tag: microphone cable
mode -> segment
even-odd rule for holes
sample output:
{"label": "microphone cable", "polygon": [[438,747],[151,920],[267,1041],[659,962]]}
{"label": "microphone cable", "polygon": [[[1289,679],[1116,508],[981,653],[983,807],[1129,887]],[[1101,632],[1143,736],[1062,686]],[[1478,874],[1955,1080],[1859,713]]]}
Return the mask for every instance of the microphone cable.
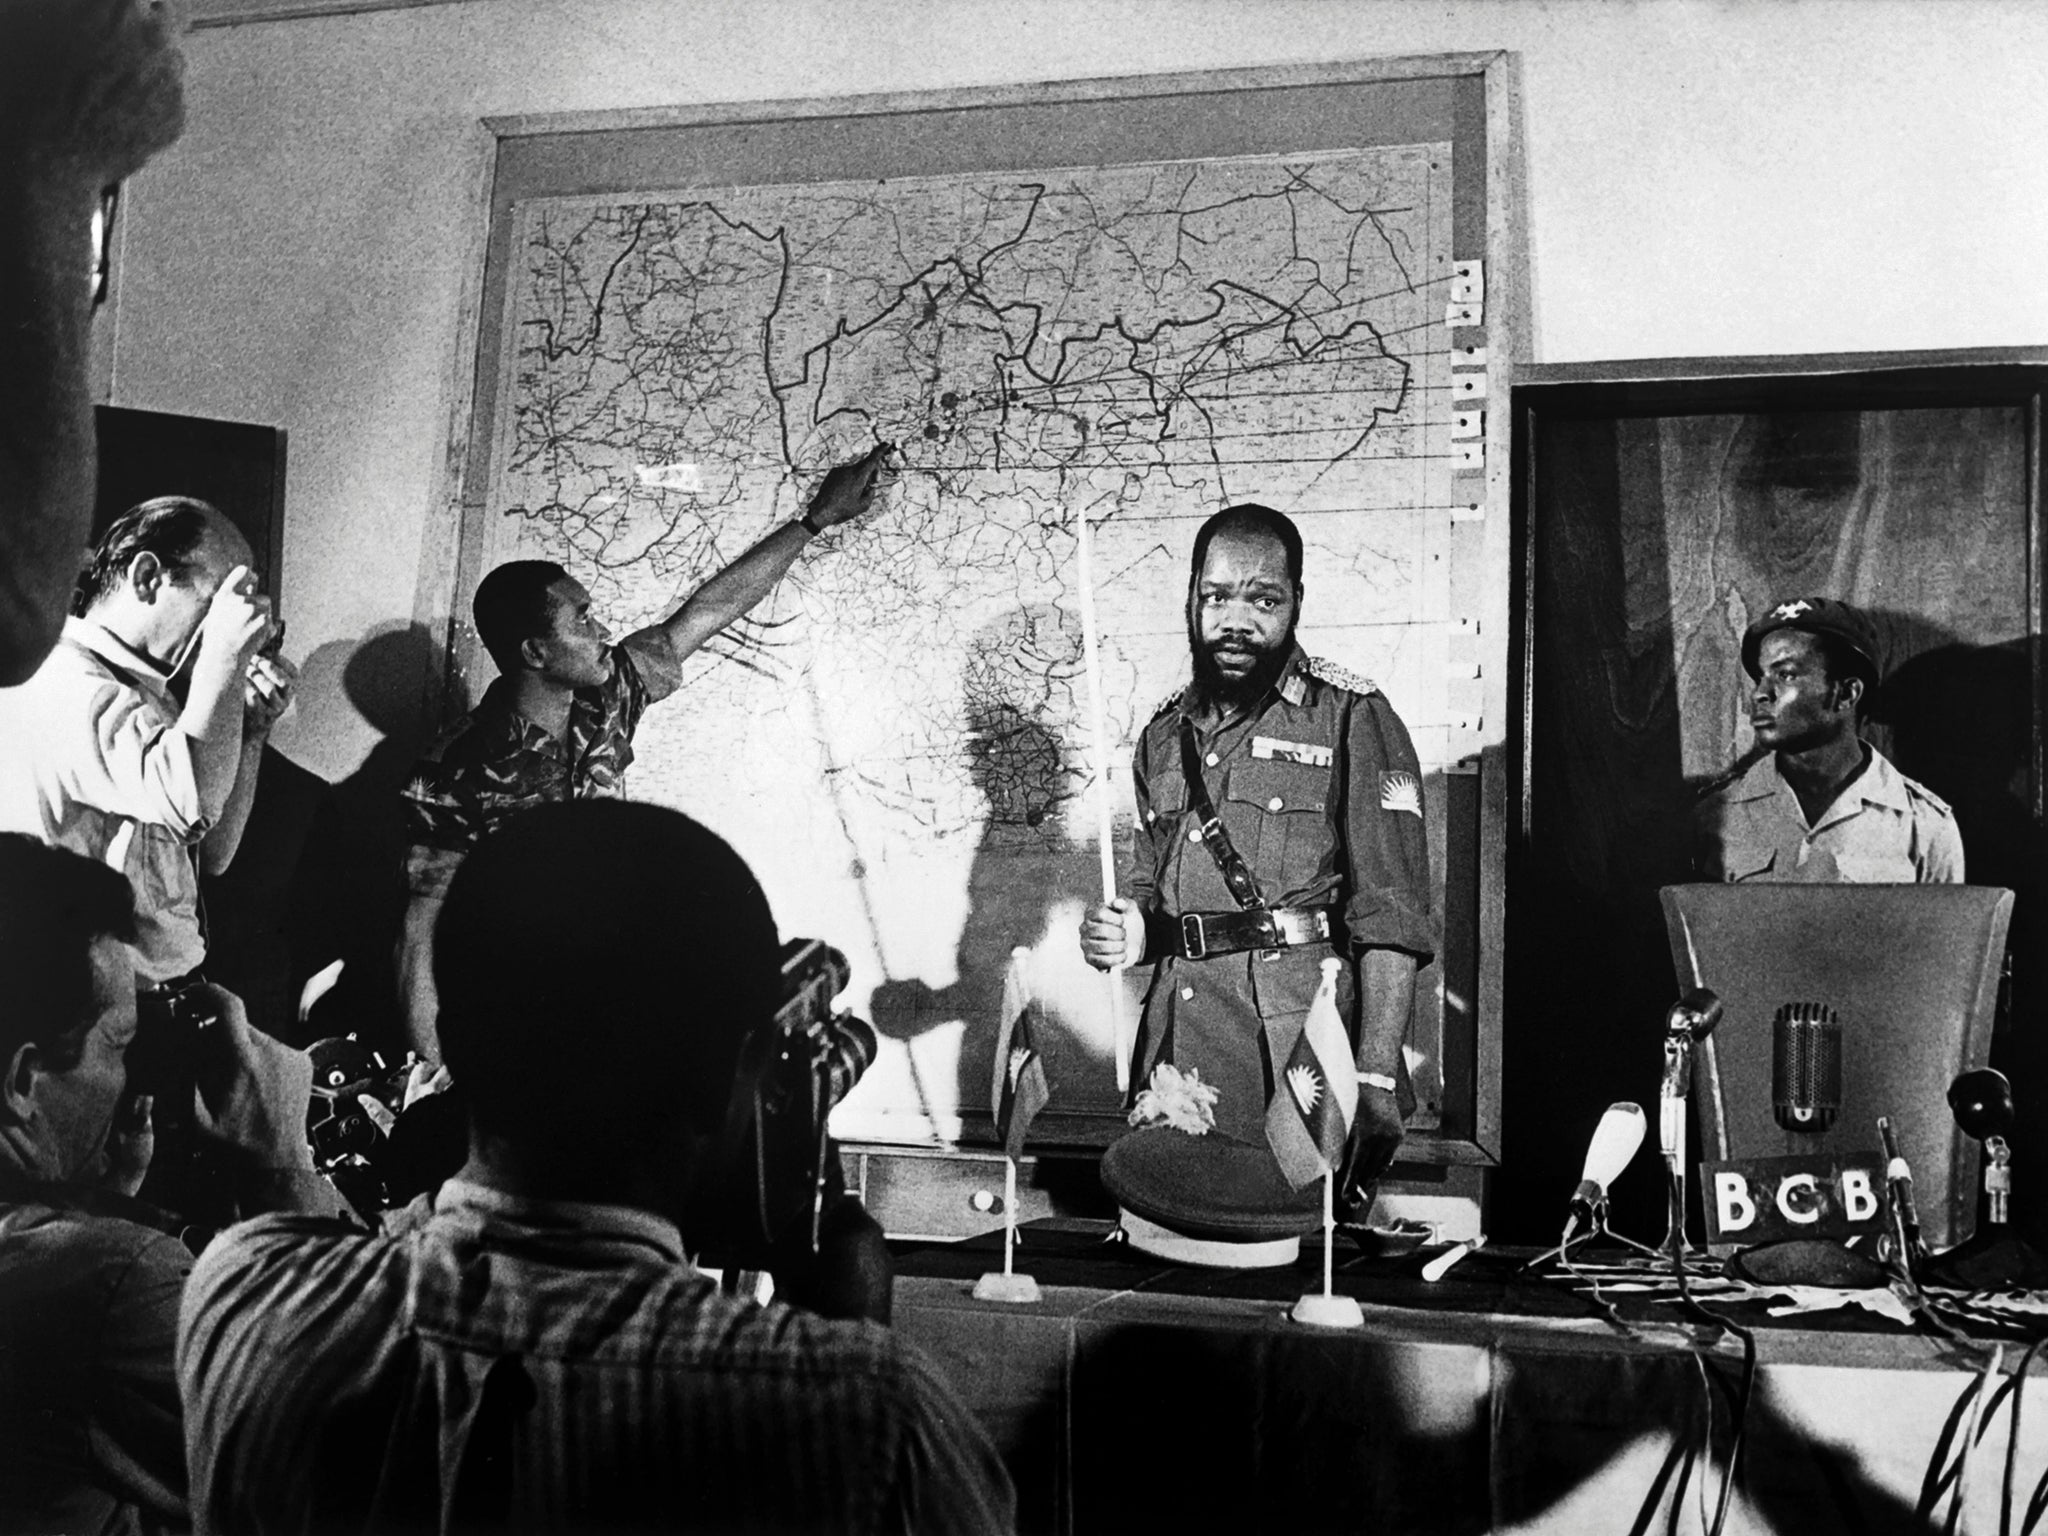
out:
{"label": "microphone cable", "polygon": [[[1601,1292],[1599,1274],[1578,1267],[1572,1262],[1568,1246],[1561,1249],[1559,1259],[1561,1267],[1576,1280],[1584,1283],[1588,1287],[1586,1297],[1601,1319],[1628,1338],[1639,1339],[1643,1336]],[[1573,1222],[1568,1221],[1566,1232],[1570,1234]]]}
{"label": "microphone cable", "polygon": [[[1743,1347],[1739,1384],[1733,1395],[1729,1452],[1711,1523],[1706,1526],[1707,1536],[1721,1536],[1745,1449],[1749,1415],[1758,1375],[1757,1344],[1754,1331],[1712,1310],[1692,1295],[1684,1257],[1682,1174],[1673,1169],[1668,1177],[1669,1239],[1668,1254],[1679,1293],[1679,1306],[1684,1313],[1719,1332],[1735,1336]],[[1711,1459],[1713,1438],[1713,1402],[1711,1386],[1702,1385],[1706,1410],[1705,1449]],[[1713,1380],[1707,1364],[1707,1352],[1695,1346],[1695,1362],[1705,1384]]]}

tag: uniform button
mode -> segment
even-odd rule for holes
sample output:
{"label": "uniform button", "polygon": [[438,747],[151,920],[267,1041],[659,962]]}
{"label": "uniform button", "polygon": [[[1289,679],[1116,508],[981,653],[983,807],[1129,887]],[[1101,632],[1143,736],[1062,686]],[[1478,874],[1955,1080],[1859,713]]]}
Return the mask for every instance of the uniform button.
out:
{"label": "uniform button", "polygon": [[1201,833],[1199,829],[1192,829],[1188,834],[1188,840],[1192,843],[1199,843],[1201,840]]}
{"label": "uniform button", "polygon": [[1194,988],[1185,986],[1180,989],[1180,996],[1182,1000],[1191,1000],[1194,995]]}
{"label": "uniform button", "polygon": [[1206,756],[1205,761],[1207,765],[1212,767],[1217,765],[1220,760],[1217,754],[1212,752]]}
{"label": "uniform button", "polygon": [[1148,823],[1156,822],[1158,818],[1158,812],[1155,810],[1148,810],[1147,815],[1147,819]]}
{"label": "uniform button", "polygon": [[1270,811],[1279,812],[1283,807],[1283,798],[1276,796],[1269,801],[1268,806]]}

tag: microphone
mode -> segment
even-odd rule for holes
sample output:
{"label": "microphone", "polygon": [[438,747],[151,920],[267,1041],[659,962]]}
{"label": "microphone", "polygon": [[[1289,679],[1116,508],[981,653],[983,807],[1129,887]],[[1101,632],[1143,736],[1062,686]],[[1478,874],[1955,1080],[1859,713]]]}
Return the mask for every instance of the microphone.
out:
{"label": "microphone", "polygon": [[1685,1101],[1690,1089],[1691,1046],[1711,1033],[1723,1016],[1723,1005],[1717,994],[1706,988],[1694,988],[1683,994],[1667,1013],[1664,1053],[1666,1062],[1660,1092],[1660,1141],[1662,1153],[1675,1169],[1685,1147]]}
{"label": "microphone", "polygon": [[1689,1042],[1696,1042],[1710,1034],[1722,1019],[1724,1009],[1722,1001],[1712,990],[1702,987],[1686,991],[1667,1013],[1666,1031],[1668,1037],[1684,1036]]}
{"label": "microphone", "polygon": [[2016,1113],[2009,1079],[1997,1069],[1985,1068],[1968,1071],[1954,1080],[1946,1095],[1958,1127],[1983,1144],[1988,1160],[1984,1173],[1988,1223],[2002,1227],[2008,1223],[2010,1194],[2012,1186],[2011,1149],[2005,1135],[2013,1126]]}
{"label": "microphone", "polygon": [[1774,1119],[1787,1132],[1818,1134],[1833,1126],[1842,1104],[1842,1030],[1834,1008],[1818,1003],[1786,1003],[1779,1008],[1774,1018],[1772,1100]]}
{"label": "microphone", "polygon": [[1697,987],[1684,992],[1667,1013],[1664,1047],[1664,1068],[1660,1092],[1660,1151],[1666,1165],[1668,1224],[1664,1246],[1677,1266],[1684,1241],[1687,1199],[1683,1166],[1687,1139],[1687,1103],[1691,1084],[1692,1046],[1709,1035],[1722,1019],[1723,1005],[1719,996],[1707,988]]}
{"label": "microphone", "polygon": [[1591,1219],[1594,1210],[1606,1201],[1608,1188],[1632,1160],[1646,1135],[1646,1117],[1640,1105],[1632,1102],[1616,1102],[1606,1110],[1596,1128],[1588,1148],[1580,1182],[1572,1198],[1573,1213]]}
{"label": "microphone", "polygon": [[2012,1127],[2016,1113],[2010,1081],[2003,1072],[1989,1067],[1964,1072],[1953,1081],[1946,1096],[1957,1124],[1965,1133],[1981,1141],[2006,1134]]}
{"label": "microphone", "polygon": [[1899,1251],[1901,1264],[1909,1275],[1924,1253],[1910,1167],[1901,1154],[1889,1116],[1879,1116],[1877,1125],[1887,1162],[1886,1173],[1895,1241]]}

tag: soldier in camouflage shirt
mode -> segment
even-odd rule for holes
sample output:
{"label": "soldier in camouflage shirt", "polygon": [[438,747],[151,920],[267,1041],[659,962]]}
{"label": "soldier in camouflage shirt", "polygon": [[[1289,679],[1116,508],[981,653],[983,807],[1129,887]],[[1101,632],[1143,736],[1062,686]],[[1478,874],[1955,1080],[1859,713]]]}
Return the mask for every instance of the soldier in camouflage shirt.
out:
{"label": "soldier in camouflage shirt", "polygon": [[862,458],[829,471],[802,517],[771,532],[704,583],[669,616],[612,644],[582,584],[552,562],[520,561],[497,567],[481,581],[473,605],[478,636],[501,672],[476,708],[456,722],[416,765],[404,793],[409,845],[405,869],[410,900],[397,959],[409,1044],[429,1059],[438,1059],[430,943],[433,923],[454,871],[482,836],[518,812],[546,803],[623,795],[623,776],[633,757],[632,737],[644,710],[678,688],[683,660],[762,601],[786,573],[812,535],[864,513],[879,485],[890,447],[881,445]]}

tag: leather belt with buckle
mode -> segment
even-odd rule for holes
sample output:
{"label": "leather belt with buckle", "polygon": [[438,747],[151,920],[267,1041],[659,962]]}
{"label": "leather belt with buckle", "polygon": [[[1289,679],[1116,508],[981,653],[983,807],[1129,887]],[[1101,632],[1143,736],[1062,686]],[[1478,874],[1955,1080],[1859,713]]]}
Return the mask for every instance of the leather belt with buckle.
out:
{"label": "leather belt with buckle", "polygon": [[1178,918],[1179,956],[1192,960],[1253,950],[1271,950],[1327,941],[1333,932],[1330,907],[1261,909],[1231,912],[1184,913]]}

